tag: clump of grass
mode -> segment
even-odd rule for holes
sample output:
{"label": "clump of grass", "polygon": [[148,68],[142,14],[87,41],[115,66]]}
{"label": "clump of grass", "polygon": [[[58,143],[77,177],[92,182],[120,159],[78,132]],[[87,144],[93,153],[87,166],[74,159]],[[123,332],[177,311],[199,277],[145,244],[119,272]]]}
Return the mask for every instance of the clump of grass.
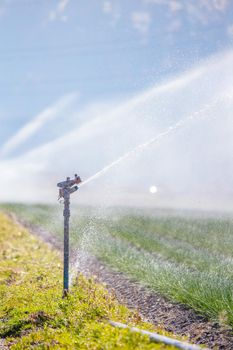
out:
{"label": "clump of grass", "polygon": [[150,343],[148,338],[139,334],[132,334],[129,330],[113,329],[105,320],[112,319],[152,330],[154,326],[142,322],[136,312],[129,311],[125,306],[119,305],[113,297],[107,292],[103,286],[96,283],[93,279],[89,279],[79,276],[68,297],[61,300],[61,288],[62,272],[61,261],[59,253],[51,250],[43,243],[31,235],[23,228],[15,224],[4,215],[0,214],[0,310],[0,338],[5,338],[5,344],[14,350],[19,349],[129,349],[173,349],[171,347]]}

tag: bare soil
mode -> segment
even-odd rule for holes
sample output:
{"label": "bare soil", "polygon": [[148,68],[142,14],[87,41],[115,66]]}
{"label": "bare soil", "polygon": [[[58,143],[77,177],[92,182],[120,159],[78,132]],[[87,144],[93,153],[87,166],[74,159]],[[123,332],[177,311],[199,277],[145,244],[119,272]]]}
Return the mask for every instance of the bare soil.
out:
{"label": "bare soil", "polygon": [[[185,305],[172,302],[161,295],[143,286],[139,283],[118,272],[113,270],[96,259],[92,257],[88,257],[83,265],[79,267],[80,272],[89,277],[94,276],[100,283],[105,283],[108,290],[115,295],[119,302],[123,303],[132,309],[137,309],[144,320],[148,320],[155,325],[163,328],[168,331],[178,335],[185,336],[191,343],[207,345],[210,349],[227,350],[233,350],[233,330],[226,326],[222,326],[215,322],[212,322]],[[33,233],[40,237],[46,242],[58,250],[62,250],[62,245],[54,235],[37,226],[32,225],[18,219],[12,213],[11,218],[29,229]]]}

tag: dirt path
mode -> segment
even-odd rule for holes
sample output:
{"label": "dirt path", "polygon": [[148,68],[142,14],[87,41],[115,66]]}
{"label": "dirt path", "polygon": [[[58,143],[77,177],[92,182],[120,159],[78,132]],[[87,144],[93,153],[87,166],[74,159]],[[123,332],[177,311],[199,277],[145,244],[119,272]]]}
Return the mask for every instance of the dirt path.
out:
{"label": "dirt path", "polygon": [[[142,318],[147,320],[156,325],[160,325],[165,329],[175,334],[188,337],[188,340],[197,344],[204,344],[212,349],[227,350],[233,349],[233,333],[230,329],[225,329],[217,324],[209,321],[204,317],[199,315],[191,309],[184,305],[175,303],[168,300],[159,294],[152,291],[144,287],[137,282],[128,278],[121,273],[114,271],[97,260],[92,257],[88,257],[85,262],[85,265],[80,266],[80,271],[88,276],[96,276],[97,280],[106,284],[107,289],[116,296],[120,302],[126,304],[129,308],[137,309],[142,316]],[[55,236],[37,226],[31,225],[23,221],[16,218],[15,215],[10,215],[14,220],[30,229],[31,232],[39,236],[48,243],[57,249],[61,250],[62,246]]]}

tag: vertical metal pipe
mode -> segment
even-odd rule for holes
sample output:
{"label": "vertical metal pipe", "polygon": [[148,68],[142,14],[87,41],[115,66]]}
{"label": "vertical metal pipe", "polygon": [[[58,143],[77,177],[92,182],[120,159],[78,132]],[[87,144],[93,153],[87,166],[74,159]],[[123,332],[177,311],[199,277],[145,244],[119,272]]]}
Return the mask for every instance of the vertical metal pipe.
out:
{"label": "vertical metal pipe", "polygon": [[67,180],[57,183],[57,185],[59,188],[59,195],[58,199],[64,198],[64,208],[63,212],[64,220],[64,251],[63,274],[63,298],[68,295],[69,285],[69,229],[70,207],[70,194],[71,194],[78,190],[78,186],[73,185],[81,183],[81,178],[76,174],[75,173],[75,177],[72,181],[69,176],[65,179]]}
{"label": "vertical metal pipe", "polygon": [[69,192],[65,190],[64,197],[64,209],[63,213],[64,219],[64,260],[63,279],[63,297],[67,296],[69,288],[69,226],[70,208],[69,210],[70,202],[70,196]]}

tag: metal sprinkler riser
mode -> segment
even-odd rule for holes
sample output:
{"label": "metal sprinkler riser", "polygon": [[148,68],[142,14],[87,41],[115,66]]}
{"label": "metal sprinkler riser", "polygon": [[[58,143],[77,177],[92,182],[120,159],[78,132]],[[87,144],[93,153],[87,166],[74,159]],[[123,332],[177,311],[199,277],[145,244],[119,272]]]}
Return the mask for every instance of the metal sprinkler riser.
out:
{"label": "metal sprinkler riser", "polygon": [[64,200],[64,208],[63,212],[64,220],[64,254],[63,275],[63,298],[67,296],[68,295],[69,285],[69,228],[70,206],[70,194],[71,194],[78,190],[78,186],[73,185],[81,183],[81,179],[76,173],[75,176],[72,180],[68,177],[67,177],[66,181],[59,182],[57,185],[59,188],[59,199],[63,198]]}

